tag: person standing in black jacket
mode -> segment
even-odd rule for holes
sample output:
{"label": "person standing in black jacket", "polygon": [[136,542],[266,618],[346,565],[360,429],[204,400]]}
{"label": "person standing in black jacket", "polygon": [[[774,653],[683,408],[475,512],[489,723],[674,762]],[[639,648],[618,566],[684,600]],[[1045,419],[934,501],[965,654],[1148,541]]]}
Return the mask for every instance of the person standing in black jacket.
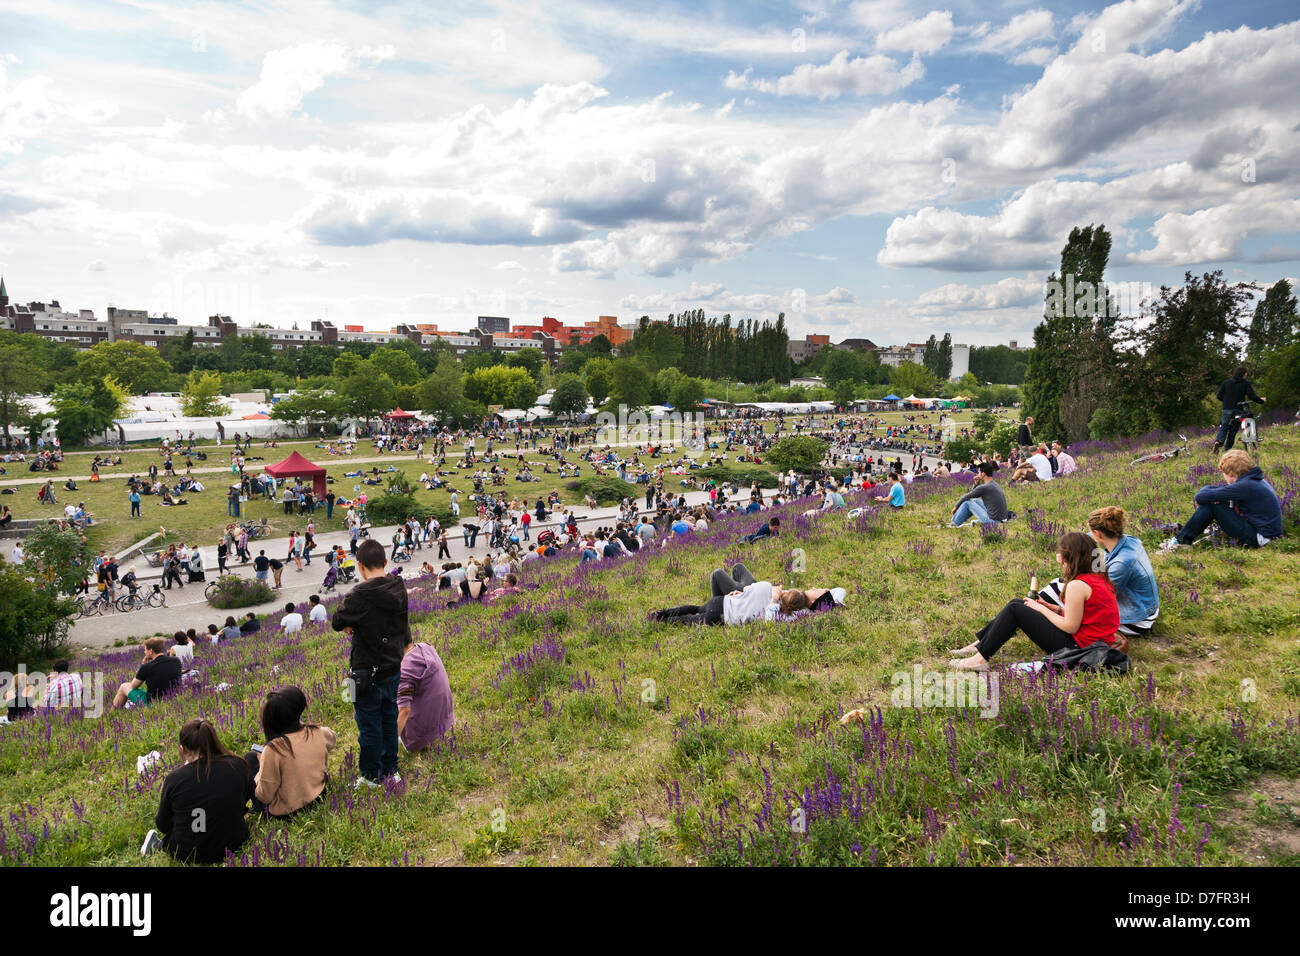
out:
{"label": "person standing in black jacket", "polygon": [[1023,448],[1033,445],[1032,430],[1031,430],[1034,420],[1032,416],[1027,418],[1020,425],[1018,431],[1018,444]]}
{"label": "person standing in black jacket", "polygon": [[350,633],[349,678],[351,695],[359,736],[358,784],[377,786],[380,779],[391,776],[397,781],[398,734],[397,725],[397,690],[403,652],[410,639],[407,592],[404,579],[385,573],[386,557],[384,547],[372,538],[359,544],[356,561],[361,581],[340,603],[332,619],[332,629]]}
{"label": "person standing in black jacket", "polygon": [[222,745],[212,724],[208,720],[192,719],[182,726],[179,733],[180,753],[184,765],[167,776],[163,784],[154,830],[150,830],[141,849],[142,855],[162,848],[179,861],[209,864],[222,862],[227,852],[236,852],[248,839],[249,833],[244,812],[253,793],[254,778],[246,761]]}
{"label": "person standing in black jacket", "polygon": [[1246,377],[1246,369],[1240,366],[1234,373],[1233,377],[1224,381],[1219,388],[1216,396],[1221,402],[1221,421],[1216,437],[1213,453],[1217,453],[1222,445],[1224,452],[1231,450],[1237,433],[1237,425],[1236,418],[1246,400],[1263,403],[1264,399],[1256,394],[1252,384]]}

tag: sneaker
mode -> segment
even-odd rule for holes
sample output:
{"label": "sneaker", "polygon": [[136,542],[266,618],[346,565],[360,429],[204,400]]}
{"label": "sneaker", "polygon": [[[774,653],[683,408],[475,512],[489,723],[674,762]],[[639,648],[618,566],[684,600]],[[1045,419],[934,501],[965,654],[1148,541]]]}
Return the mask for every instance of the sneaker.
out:
{"label": "sneaker", "polygon": [[1271,539],[1267,538],[1261,534],[1257,534],[1257,543],[1259,547],[1263,547],[1267,545]]}
{"label": "sneaker", "polygon": [[351,785],[351,789],[360,790],[364,787],[368,787],[372,789],[380,789],[382,785],[378,782],[360,775]]}
{"label": "sneaker", "polygon": [[1163,542],[1159,547],[1159,553],[1164,554],[1170,554],[1182,547],[1188,547],[1174,537]]}
{"label": "sneaker", "polygon": [[140,855],[144,856],[162,849],[163,842],[157,830],[152,829],[148,831],[140,849]]}

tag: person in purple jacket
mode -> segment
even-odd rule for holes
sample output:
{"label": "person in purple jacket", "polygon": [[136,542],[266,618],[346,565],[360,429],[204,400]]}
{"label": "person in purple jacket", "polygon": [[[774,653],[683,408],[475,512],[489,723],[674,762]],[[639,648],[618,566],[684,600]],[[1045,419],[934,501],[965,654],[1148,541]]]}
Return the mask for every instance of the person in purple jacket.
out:
{"label": "person in purple jacket", "polygon": [[422,642],[412,642],[408,637],[400,670],[397,701],[398,711],[398,732],[401,743],[409,751],[418,751],[430,747],[452,730],[454,723],[453,701],[448,677],[437,651],[429,644]]}
{"label": "person in purple jacket", "polygon": [[1218,466],[1225,480],[1224,484],[1204,486],[1195,494],[1194,501],[1198,508],[1176,535],[1161,544],[1160,552],[1166,554],[1193,543],[1211,523],[1216,523],[1228,538],[1248,548],[1261,547],[1283,534],[1281,503],[1275,491],[1246,452],[1235,448],[1221,455]]}

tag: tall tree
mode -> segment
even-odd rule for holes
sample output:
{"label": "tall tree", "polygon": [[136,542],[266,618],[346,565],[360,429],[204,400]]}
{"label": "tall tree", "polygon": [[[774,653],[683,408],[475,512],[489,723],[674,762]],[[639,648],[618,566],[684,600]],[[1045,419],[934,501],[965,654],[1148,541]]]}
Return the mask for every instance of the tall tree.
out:
{"label": "tall tree", "polygon": [[1112,240],[1104,225],[1073,228],[1062,252],[1060,272],[1048,276],[1044,318],[1034,331],[1034,344],[1024,382],[1024,411],[1035,419],[1035,434],[1070,441],[1087,437],[1093,412],[1111,400],[1115,383],[1116,362],[1113,345],[1116,317],[1112,299],[1103,281]]}
{"label": "tall tree", "polygon": [[1128,400],[1145,408],[1152,425],[1166,429],[1204,421],[1206,400],[1239,361],[1234,340],[1246,333],[1245,310],[1258,287],[1248,283],[1227,284],[1221,270],[1198,277],[1187,271],[1182,288],[1161,287],[1159,297],[1139,319],[1126,321],[1123,343],[1130,348],[1126,356],[1130,370]]}
{"label": "tall tree", "polygon": [[27,349],[17,345],[0,346],[0,420],[3,424],[6,440],[10,439],[10,423],[15,422],[29,413],[27,406],[20,401],[22,397],[34,391],[40,382],[40,372]]}
{"label": "tall tree", "polygon": [[1297,299],[1292,293],[1291,283],[1285,277],[1272,285],[1256,306],[1250,326],[1246,360],[1253,366],[1262,365],[1267,354],[1284,348],[1293,342],[1297,334]]}

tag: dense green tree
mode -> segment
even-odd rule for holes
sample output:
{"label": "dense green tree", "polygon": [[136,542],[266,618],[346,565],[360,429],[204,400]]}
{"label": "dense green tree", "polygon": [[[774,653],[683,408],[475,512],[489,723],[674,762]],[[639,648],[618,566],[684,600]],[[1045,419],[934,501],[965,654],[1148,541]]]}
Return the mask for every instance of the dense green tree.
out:
{"label": "dense green tree", "polygon": [[891,370],[890,383],[894,390],[903,398],[913,394],[919,397],[932,397],[938,395],[939,383],[934,374],[927,368],[917,363],[904,361]]}
{"label": "dense green tree", "polygon": [[396,402],[396,393],[394,383],[385,373],[376,372],[363,361],[356,370],[341,383],[338,392],[343,401],[346,412],[369,423],[394,409]]}
{"label": "dense green tree", "polygon": [[100,342],[77,356],[77,379],[84,385],[102,381],[106,376],[112,376],[133,394],[143,394],[150,391],[169,391],[175,377],[171,370],[155,349],[135,341]]}
{"label": "dense green tree", "polygon": [[30,412],[29,408],[21,401],[22,397],[31,393],[37,388],[41,380],[40,370],[27,349],[15,344],[0,346],[0,419],[3,423],[5,437],[10,438],[10,422],[16,423]]}
{"label": "dense green tree", "polygon": [[557,416],[571,416],[581,414],[586,411],[588,399],[587,388],[581,376],[570,373],[556,375],[555,383],[550,402],[550,410]]}
{"label": "dense green tree", "polygon": [[1125,396],[1128,405],[1142,408],[1151,426],[1169,429],[1184,425],[1203,423],[1216,410],[1207,404],[1222,380],[1228,377],[1239,360],[1234,342],[1246,333],[1245,311],[1257,287],[1247,283],[1227,284],[1220,270],[1197,277],[1187,271],[1183,287],[1162,287],[1159,296],[1143,316],[1124,322],[1123,380],[1129,384]]}
{"label": "dense green tree", "polygon": [[642,362],[634,358],[620,358],[612,363],[609,404],[615,407],[625,404],[629,410],[641,408],[650,403],[652,379]]}
{"label": "dense green tree", "polygon": [[56,387],[51,400],[54,413],[58,420],[57,431],[62,443],[70,445],[83,445],[88,436],[99,434],[109,427],[121,410],[121,394],[104,377],[94,382],[72,382]]}
{"label": "dense green tree", "polygon": [[1247,350],[1247,359],[1254,367],[1264,365],[1267,354],[1288,347],[1300,332],[1297,324],[1300,320],[1297,315],[1297,299],[1292,293],[1291,283],[1285,278],[1276,282],[1256,305],[1250,326]]}
{"label": "dense green tree", "polygon": [[1030,352],[1014,350],[1005,345],[983,347],[975,347],[971,349],[969,368],[979,384],[985,383],[1018,385],[1023,383]]}
{"label": "dense green tree", "polygon": [[463,376],[454,358],[444,353],[433,372],[425,380],[421,387],[421,397],[420,408],[426,414],[436,416],[440,423],[445,424],[456,420],[463,414],[465,400]]}
{"label": "dense green tree", "polygon": [[604,405],[610,394],[612,386],[612,362],[606,358],[591,358],[583,365],[583,375],[585,384],[593,403],[598,407]]}
{"label": "dense green tree", "polygon": [[683,376],[673,387],[669,395],[668,403],[677,411],[685,413],[692,412],[699,408],[705,397],[704,383],[698,378],[687,376]]}
{"label": "dense green tree", "polygon": [[212,371],[193,371],[187,378],[182,390],[182,409],[185,416],[206,417],[221,415],[228,411],[228,405],[221,400],[222,380],[219,373]]}
{"label": "dense green tree", "polygon": [[505,365],[509,367],[524,368],[539,386],[542,381],[542,369],[545,363],[545,358],[540,348],[529,347],[512,352],[505,359]]}
{"label": "dense green tree", "polygon": [[499,405],[504,409],[527,409],[533,406],[539,393],[535,382],[525,369],[508,367],[504,365],[495,365],[473,371],[464,378],[464,396],[487,406]]}
{"label": "dense green tree", "polygon": [[[369,367],[388,376],[397,385],[414,385],[420,380],[420,374],[416,362],[406,350],[390,346],[384,346],[375,350],[366,362]],[[415,346],[409,340],[405,340],[408,345]]]}

